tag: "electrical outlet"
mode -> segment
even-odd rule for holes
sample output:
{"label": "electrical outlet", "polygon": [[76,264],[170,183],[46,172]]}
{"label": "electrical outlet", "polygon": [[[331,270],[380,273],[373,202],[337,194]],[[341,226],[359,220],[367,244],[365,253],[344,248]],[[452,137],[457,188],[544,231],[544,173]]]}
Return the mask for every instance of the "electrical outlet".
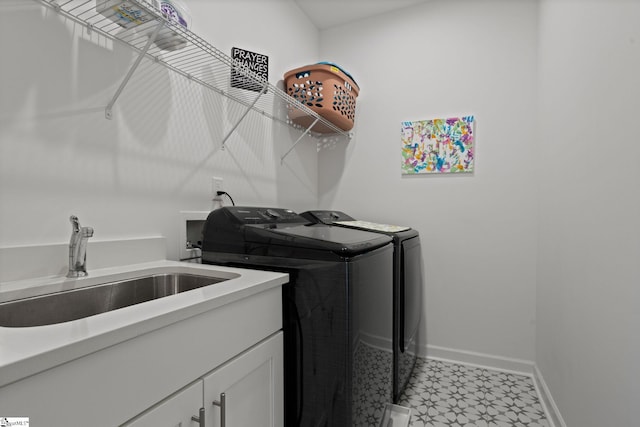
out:
{"label": "electrical outlet", "polygon": [[212,180],[212,198],[215,199],[219,199],[220,197],[217,193],[217,192],[222,191],[224,191],[223,182],[224,182],[223,178],[219,177],[213,177]]}

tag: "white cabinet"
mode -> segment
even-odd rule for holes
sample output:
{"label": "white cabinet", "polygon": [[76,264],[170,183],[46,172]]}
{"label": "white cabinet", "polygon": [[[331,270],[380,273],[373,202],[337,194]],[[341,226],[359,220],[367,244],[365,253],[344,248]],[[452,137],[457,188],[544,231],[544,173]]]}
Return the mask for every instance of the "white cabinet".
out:
{"label": "white cabinet", "polygon": [[[149,409],[124,426],[129,427],[193,427],[246,426],[280,427],[284,424],[283,387],[283,339],[281,331],[266,340],[231,360],[189,386]],[[199,408],[204,408],[204,424],[200,421],[202,414]]]}
{"label": "white cabinet", "polygon": [[[30,417],[31,424],[52,427],[79,425],[95,427],[111,427],[129,423],[133,426],[165,426],[198,427],[198,423],[190,420],[204,404],[203,395],[203,378],[219,370],[233,372],[237,379],[225,377],[221,391],[228,390],[229,397],[234,399],[229,409],[234,408],[238,393],[231,385],[237,383],[237,387],[249,387],[261,394],[257,385],[264,377],[268,383],[260,384],[273,392],[268,404],[275,420],[281,419],[282,403],[282,301],[281,286],[276,286],[171,324],[77,359],[68,361],[46,371],[33,375],[0,388],[0,415]],[[210,407],[211,401],[207,398],[207,411],[217,416]],[[84,322],[78,321],[78,327],[86,326]]]}
{"label": "white cabinet", "polygon": [[204,394],[206,427],[233,426],[248,426],[279,427],[284,424],[283,379],[283,343],[282,332],[240,356],[227,363],[204,378]]}
{"label": "white cabinet", "polygon": [[197,382],[162,402],[131,422],[126,424],[127,427],[183,427],[196,426],[198,423],[191,419],[194,417],[198,417],[200,408],[202,407],[202,381],[198,380]]}

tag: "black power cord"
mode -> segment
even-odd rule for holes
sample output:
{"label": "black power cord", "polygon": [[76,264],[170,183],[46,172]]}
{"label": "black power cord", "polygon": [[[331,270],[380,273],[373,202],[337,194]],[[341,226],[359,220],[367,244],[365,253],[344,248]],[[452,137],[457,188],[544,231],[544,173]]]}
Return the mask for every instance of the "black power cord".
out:
{"label": "black power cord", "polygon": [[232,198],[227,192],[223,191],[218,191],[216,192],[217,196],[220,196],[224,195],[228,197],[228,198],[231,202],[234,207],[235,205],[234,200]]}

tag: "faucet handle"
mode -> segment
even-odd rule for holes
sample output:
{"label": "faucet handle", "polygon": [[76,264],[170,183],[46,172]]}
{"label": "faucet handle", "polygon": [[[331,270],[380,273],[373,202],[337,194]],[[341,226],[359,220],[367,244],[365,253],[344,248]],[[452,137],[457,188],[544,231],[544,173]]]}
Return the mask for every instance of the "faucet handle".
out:
{"label": "faucet handle", "polygon": [[72,225],[73,232],[79,232],[80,230],[80,225],[78,217],[74,215],[71,215],[70,218],[69,218]]}
{"label": "faucet handle", "polygon": [[72,231],[75,233],[80,233],[81,237],[88,238],[93,236],[94,230],[92,227],[81,227],[80,224],[78,217],[74,215],[70,215],[70,221],[72,225]]}

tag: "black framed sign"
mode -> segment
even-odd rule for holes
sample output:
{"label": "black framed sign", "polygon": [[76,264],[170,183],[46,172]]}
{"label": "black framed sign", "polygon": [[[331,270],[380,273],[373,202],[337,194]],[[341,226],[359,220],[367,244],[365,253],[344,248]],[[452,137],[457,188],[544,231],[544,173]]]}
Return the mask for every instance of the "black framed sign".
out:
{"label": "black framed sign", "polygon": [[[232,47],[232,58],[248,68],[251,71],[255,73],[262,82],[268,82],[268,65],[269,59],[267,55],[254,52],[235,47]],[[258,92],[264,87],[253,79],[249,79],[233,68],[231,70],[231,86],[233,87],[245,89]]]}

